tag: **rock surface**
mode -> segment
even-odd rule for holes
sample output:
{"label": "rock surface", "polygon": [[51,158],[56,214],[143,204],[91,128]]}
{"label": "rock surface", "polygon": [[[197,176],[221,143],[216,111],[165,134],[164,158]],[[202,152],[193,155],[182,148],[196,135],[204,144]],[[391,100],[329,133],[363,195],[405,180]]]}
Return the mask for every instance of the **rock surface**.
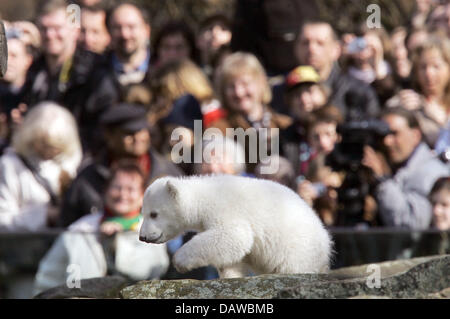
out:
{"label": "rock surface", "polygon": [[[81,289],[70,289],[66,287],[60,287],[54,288],[40,294],[35,298],[113,298],[136,299],[232,299],[311,298],[348,298],[363,299],[396,298],[450,298],[450,255],[435,256],[394,261],[345,268],[334,270],[327,274],[266,275],[242,278],[209,280],[202,281],[194,280],[159,280],[143,281],[133,284],[120,277],[110,277],[85,280],[81,281]],[[377,282],[373,281],[374,269],[378,270],[380,286],[376,287]]]}
{"label": "rock surface", "polygon": [[[450,287],[450,255],[446,256],[426,259],[403,261],[399,263],[391,262],[391,267],[388,263],[380,267],[380,283],[379,287],[374,287],[374,283],[367,277],[345,278],[347,279],[319,281],[312,284],[302,284],[295,287],[284,289],[277,294],[276,298],[347,298],[361,296],[380,296],[392,298],[427,298],[445,296],[446,289]],[[340,276],[345,271],[341,269]],[[383,267],[386,271],[383,275]]]}
{"label": "rock surface", "polygon": [[450,255],[442,256],[428,257],[378,263],[380,278],[380,288],[370,288],[368,284],[373,273],[367,265],[345,268],[332,271],[328,274],[266,275],[235,279],[223,279],[204,281],[189,280],[169,281],[143,281],[125,288],[121,292],[122,298],[185,298],[190,299],[207,298],[316,298],[447,298],[449,293],[446,289],[450,287]]}
{"label": "rock surface", "polygon": [[132,283],[128,280],[119,276],[107,276],[109,277],[86,279],[80,281],[80,288],[69,288],[66,286],[61,286],[49,289],[41,293],[34,297],[36,299],[58,299],[81,298],[103,299],[116,298],[120,298],[120,290]]}

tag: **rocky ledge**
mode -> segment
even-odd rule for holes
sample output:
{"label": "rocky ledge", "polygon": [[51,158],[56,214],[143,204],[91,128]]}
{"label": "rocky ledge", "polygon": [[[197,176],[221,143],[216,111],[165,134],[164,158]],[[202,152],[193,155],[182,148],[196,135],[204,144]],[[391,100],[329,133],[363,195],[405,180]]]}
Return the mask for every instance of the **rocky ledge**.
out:
{"label": "rocky ledge", "polygon": [[62,287],[54,288],[40,294],[35,298],[113,298],[136,299],[211,299],[215,298],[226,299],[250,299],[255,298],[262,299],[281,298],[285,299],[310,298],[450,298],[450,255],[443,255],[401,260],[337,269],[325,274],[264,275],[244,278],[208,280],[204,281],[192,280],[155,280],[138,282],[133,284],[117,277],[96,278],[81,281],[81,289]]}

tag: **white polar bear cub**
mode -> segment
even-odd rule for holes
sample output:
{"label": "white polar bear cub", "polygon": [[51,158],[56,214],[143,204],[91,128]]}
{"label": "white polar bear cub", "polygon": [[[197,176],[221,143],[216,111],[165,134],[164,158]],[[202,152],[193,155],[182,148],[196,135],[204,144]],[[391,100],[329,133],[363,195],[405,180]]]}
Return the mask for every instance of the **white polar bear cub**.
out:
{"label": "white polar bear cub", "polygon": [[140,230],[140,240],[150,243],[163,243],[191,229],[200,232],[179,249],[174,255],[173,262],[176,269],[181,272],[186,272],[199,267],[210,265],[216,267],[221,278],[240,277],[245,276],[251,269],[255,274],[272,273],[317,273],[327,271],[329,267],[332,242],[328,233],[314,211],[294,192],[288,188],[277,183],[261,179],[222,175],[214,176],[197,176],[184,178],[164,177],[153,182],[145,192],[142,210],[144,220]]}

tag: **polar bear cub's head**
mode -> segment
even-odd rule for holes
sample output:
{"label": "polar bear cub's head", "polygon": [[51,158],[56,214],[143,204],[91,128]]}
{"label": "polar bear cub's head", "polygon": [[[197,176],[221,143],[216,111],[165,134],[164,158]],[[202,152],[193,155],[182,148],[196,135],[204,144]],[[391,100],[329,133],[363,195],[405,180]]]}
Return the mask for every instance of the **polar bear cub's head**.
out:
{"label": "polar bear cub's head", "polygon": [[161,178],[152,183],[145,192],[143,201],[142,214],[144,219],[140,229],[139,240],[149,243],[163,243],[176,237],[184,231],[180,217],[179,192],[175,184],[176,180],[169,178]]}

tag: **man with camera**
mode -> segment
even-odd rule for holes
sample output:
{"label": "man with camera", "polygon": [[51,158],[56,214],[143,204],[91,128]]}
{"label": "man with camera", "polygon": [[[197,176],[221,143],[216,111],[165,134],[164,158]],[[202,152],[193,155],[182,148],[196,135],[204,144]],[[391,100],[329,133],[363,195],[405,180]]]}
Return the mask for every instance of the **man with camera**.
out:
{"label": "man with camera", "polygon": [[389,108],[382,113],[381,120],[389,125],[390,131],[382,140],[386,158],[369,146],[364,146],[364,154],[361,164],[371,170],[373,178],[373,195],[378,206],[379,216],[384,226],[406,227],[413,229],[425,229],[429,227],[432,218],[431,209],[427,196],[434,182],[440,177],[449,175],[450,171],[438,158],[434,156],[427,144],[422,141],[422,133],[415,117],[411,112],[402,108]]}

